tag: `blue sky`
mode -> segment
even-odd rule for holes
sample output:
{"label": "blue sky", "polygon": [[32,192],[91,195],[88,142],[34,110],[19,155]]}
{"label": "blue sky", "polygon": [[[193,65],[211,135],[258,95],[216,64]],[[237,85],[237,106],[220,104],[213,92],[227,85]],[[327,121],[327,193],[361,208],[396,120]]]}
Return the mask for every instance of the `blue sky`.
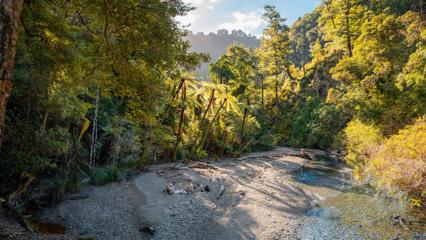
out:
{"label": "blue sky", "polygon": [[194,32],[215,32],[219,29],[224,28],[229,30],[238,29],[244,30],[246,32],[255,35],[261,35],[263,29],[265,24],[261,17],[264,4],[276,6],[282,16],[287,19],[287,24],[290,25],[298,18],[312,11],[315,7],[319,5],[320,0],[233,0],[182,0],[198,8],[190,13],[186,16],[177,19],[185,25],[191,25],[187,28]]}

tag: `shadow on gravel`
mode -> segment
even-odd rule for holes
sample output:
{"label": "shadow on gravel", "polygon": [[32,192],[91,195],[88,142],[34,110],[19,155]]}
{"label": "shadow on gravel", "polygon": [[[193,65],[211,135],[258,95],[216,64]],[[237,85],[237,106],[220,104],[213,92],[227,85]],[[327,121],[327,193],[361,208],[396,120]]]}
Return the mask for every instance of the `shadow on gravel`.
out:
{"label": "shadow on gravel", "polygon": [[[284,155],[284,149],[278,151],[265,153],[265,156],[255,155],[234,160],[211,163],[212,167],[203,169],[180,165],[178,170],[170,170],[165,166],[159,166],[128,182],[114,183],[101,187],[90,187],[81,194],[88,198],[64,201],[56,207],[43,212],[43,219],[66,226],[66,234],[76,239],[87,238],[111,240],[130,239],[179,239],[184,240],[207,239],[293,239],[288,230],[296,228],[295,221],[289,219],[298,217],[312,207],[312,201],[316,198],[305,186],[321,187],[340,190],[339,186],[345,183],[341,178],[339,166],[320,162],[313,162],[300,171],[302,159]],[[194,185],[194,194],[177,194],[169,195],[163,191],[166,185],[171,183],[181,190],[188,182]],[[222,184],[225,188],[225,193],[217,199],[217,195]],[[154,234],[142,230],[147,226],[155,229]],[[209,186],[210,192],[201,191],[205,186]]]}

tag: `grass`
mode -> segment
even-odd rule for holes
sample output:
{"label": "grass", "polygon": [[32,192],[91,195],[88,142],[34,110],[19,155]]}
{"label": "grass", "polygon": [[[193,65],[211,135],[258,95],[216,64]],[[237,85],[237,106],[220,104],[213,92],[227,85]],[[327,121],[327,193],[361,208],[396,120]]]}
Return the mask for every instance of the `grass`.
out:
{"label": "grass", "polygon": [[120,177],[120,172],[117,166],[110,165],[105,167],[99,168],[93,168],[89,176],[90,176],[90,183],[98,186],[107,184],[108,183],[118,181]]}
{"label": "grass", "polygon": [[88,183],[95,185],[100,186],[105,184],[122,180],[130,176],[135,173],[135,169],[136,169],[141,165],[140,161],[133,160],[131,161],[124,161],[117,164],[111,165],[107,165],[103,167],[93,168],[89,174],[90,182]]}

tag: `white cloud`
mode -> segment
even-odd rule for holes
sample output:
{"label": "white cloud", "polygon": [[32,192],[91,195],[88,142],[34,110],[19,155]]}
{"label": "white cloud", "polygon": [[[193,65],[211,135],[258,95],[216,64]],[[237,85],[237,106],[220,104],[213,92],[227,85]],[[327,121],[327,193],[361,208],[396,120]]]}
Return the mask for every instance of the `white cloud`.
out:
{"label": "white cloud", "polygon": [[204,16],[211,15],[215,9],[215,5],[219,3],[224,0],[184,0],[184,2],[196,8],[195,10],[191,11],[185,16],[178,17],[177,20],[181,22],[182,24],[187,25],[191,25],[190,29],[194,30],[199,27],[194,27],[194,25],[197,25],[205,23],[203,17]]}
{"label": "white cloud", "polygon": [[262,10],[260,9],[258,10],[247,12],[243,12],[237,11],[232,13],[232,15],[233,19],[231,21],[223,23],[219,25],[219,28],[221,28],[229,30],[242,30],[248,33],[253,33],[257,29],[262,26],[265,22],[262,18]]}
{"label": "white cloud", "polygon": [[194,32],[215,32],[219,29],[227,29],[228,31],[237,30],[242,30],[247,33],[255,34],[259,34],[262,27],[266,24],[262,18],[263,9],[255,9],[251,11],[236,11],[232,12],[223,7],[227,2],[224,0],[183,0],[184,2],[193,6],[197,9],[191,11],[185,16],[178,17],[177,20],[185,26],[189,26],[188,29]]}

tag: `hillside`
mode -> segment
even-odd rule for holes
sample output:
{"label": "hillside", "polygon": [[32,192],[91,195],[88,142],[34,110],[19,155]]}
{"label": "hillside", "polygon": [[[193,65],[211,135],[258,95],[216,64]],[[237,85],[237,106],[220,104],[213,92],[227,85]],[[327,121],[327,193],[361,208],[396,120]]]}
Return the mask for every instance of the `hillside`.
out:
{"label": "hillside", "polygon": [[[211,62],[217,60],[221,55],[225,54],[227,49],[230,45],[234,43],[241,44],[249,48],[256,48],[260,46],[260,40],[257,38],[240,30],[236,30],[229,32],[223,29],[224,30],[218,30],[217,33],[210,33],[206,34],[202,32],[194,34],[190,33],[187,37],[192,46],[190,50],[194,52],[200,52],[209,54],[211,57]],[[203,63],[200,68],[198,68],[197,72],[202,78],[206,78],[208,75],[208,63]]]}

